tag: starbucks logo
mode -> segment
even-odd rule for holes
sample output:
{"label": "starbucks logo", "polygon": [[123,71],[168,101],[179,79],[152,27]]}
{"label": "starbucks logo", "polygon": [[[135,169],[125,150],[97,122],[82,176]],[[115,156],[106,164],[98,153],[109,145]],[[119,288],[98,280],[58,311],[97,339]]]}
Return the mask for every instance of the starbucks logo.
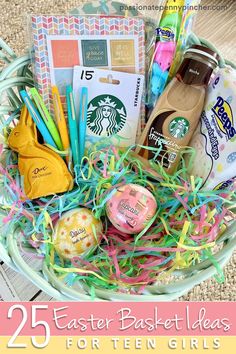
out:
{"label": "starbucks logo", "polygon": [[189,121],[182,117],[177,117],[170,122],[169,127],[169,132],[173,137],[177,139],[181,139],[188,133],[189,129]]}
{"label": "starbucks logo", "polygon": [[125,123],[127,118],[127,114],[126,109],[122,102],[116,97],[112,95],[100,95],[91,100],[88,105],[87,121],[87,125],[90,130],[95,134],[99,136],[110,136],[119,132],[123,127]]}

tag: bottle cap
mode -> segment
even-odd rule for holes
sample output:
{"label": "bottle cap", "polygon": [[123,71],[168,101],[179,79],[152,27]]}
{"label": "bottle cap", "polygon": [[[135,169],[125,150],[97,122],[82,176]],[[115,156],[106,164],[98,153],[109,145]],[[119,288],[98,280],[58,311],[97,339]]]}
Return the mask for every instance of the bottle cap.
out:
{"label": "bottle cap", "polygon": [[186,50],[185,54],[190,53],[192,53],[197,54],[209,59],[214,62],[217,67],[218,67],[220,58],[218,54],[214,51],[205,46],[199,45],[195,45]]}

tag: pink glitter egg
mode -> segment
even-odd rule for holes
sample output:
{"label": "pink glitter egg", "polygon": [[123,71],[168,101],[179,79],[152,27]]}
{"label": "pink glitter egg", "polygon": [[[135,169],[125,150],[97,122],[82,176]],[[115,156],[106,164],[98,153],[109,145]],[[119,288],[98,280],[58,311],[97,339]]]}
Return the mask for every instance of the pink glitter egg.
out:
{"label": "pink glitter egg", "polygon": [[153,195],[145,188],[141,186],[133,184],[129,184],[118,188],[117,191],[106,204],[106,209],[107,215],[113,226],[122,232],[129,234],[135,234],[141,232],[151,220],[155,214],[157,209],[157,204],[155,199]]}

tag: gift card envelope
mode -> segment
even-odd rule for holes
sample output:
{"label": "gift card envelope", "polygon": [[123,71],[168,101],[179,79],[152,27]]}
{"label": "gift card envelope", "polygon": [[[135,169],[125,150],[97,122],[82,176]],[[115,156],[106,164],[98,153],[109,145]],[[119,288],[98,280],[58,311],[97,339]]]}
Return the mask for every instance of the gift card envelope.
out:
{"label": "gift card envelope", "polygon": [[81,87],[88,87],[87,123],[86,140],[86,145],[93,144],[104,138],[109,138],[110,143],[116,146],[127,147],[135,143],[140,114],[140,109],[144,83],[144,76],[140,75],[101,69],[82,67],[78,66],[74,68],[73,87],[75,98],[76,110],[79,111],[79,103]]}

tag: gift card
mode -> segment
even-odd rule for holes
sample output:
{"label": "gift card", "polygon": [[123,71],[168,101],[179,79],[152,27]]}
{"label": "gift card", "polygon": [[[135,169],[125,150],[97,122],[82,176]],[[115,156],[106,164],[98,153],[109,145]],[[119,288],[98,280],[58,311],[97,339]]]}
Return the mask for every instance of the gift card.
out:
{"label": "gift card", "polygon": [[140,75],[108,70],[78,66],[74,68],[73,85],[77,112],[78,112],[81,87],[86,87],[88,91],[87,121],[86,144],[96,143],[102,138],[109,138],[112,144],[116,146],[125,147],[135,144],[136,137],[140,114],[140,109],[144,84],[144,76]]}

